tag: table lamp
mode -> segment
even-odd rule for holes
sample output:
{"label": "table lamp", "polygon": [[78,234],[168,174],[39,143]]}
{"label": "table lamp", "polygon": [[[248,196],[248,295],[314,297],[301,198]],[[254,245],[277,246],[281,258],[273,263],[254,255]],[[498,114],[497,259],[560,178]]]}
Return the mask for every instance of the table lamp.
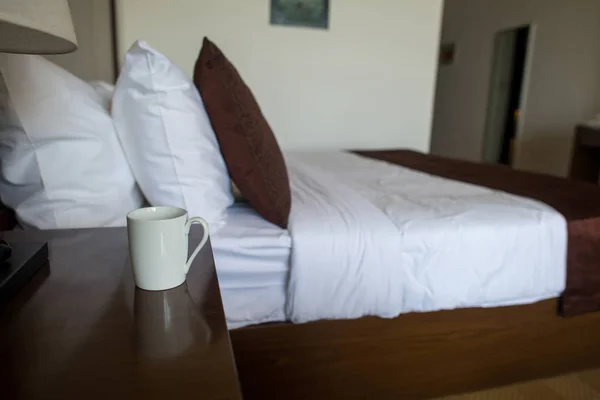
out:
{"label": "table lamp", "polygon": [[[67,0],[0,0],[0,52],[7,53],[32,54],[61,54],[73,52],[77,49],[76,37]],[[47,263],[48,252],[46,243],[16,243],[12,244],[2,241],[0,245],[0,308],[28,282],[35,273]]]}

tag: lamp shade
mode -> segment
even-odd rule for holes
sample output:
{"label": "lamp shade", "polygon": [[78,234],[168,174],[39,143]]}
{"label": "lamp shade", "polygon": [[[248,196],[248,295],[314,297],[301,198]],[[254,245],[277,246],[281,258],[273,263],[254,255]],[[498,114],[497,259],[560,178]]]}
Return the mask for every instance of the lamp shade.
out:
{"label": "lamp shade", "polygon": [[0,52],[30,54],[60,54],[72,52],[77,49],[76,37],[67,0],[0,0]]}

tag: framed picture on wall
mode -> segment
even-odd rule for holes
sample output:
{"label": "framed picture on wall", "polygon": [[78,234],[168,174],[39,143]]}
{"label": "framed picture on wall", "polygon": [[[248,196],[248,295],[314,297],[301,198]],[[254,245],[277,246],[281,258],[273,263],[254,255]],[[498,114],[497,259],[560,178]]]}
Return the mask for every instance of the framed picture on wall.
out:
{"label": "framed picture on wall", "polygon": [[328,29],[329,17],[329,0],[271,0],[271,24],[275,25],[298,26],[315,28]]}

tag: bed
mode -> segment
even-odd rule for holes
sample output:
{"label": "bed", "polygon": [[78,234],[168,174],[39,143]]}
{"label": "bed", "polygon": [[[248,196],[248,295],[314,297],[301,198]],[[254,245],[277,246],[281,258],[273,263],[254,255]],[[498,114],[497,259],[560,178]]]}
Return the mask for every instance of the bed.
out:
{"label": "bed", "polygon": [[[553,247],[552,273],[548,280],[531,285],[535,293],[502,299],[498,297],[479,303],[471,299],[462,303],[431,304],[421,309],[394,310],[387,318],[369,317],[318,321],[296,324],[288,322],[290,267],[294,249],[292,232],[264,221],[246,204],[237,204],[228,210],[227,224],[213,235],[211,239],[241,383],[246,398],[390,398],[417,399],[468,391],[558,374],[600,365],[600,272],[600,190],[597,186],[511,170],[504,167],[483,165],[451,160],[406,150],[358,151],[361,160],[378,159],[391,169],[397,164],[407,169],[508,193],[559,212],[568,240],[563,243],[564,249]],[[11,227],[15,224],[8,209],[2,211],[0,219]],[[539,266],[529,269],[531,282]],[[519,277],[505,276],[501,280],[508,281]],[[310,256],[318,260],[319,253]]]}
{"label": "bed", "polygon": [[[323,319],[349,319],[372,315],[390,318],[410,312],[427,312],[447,309],[528,304],[561,296],[560,315],[570,316],[599,310],[598,275],[595,267],[600,255],[595,245],[598,213],[598,191],[595,186],[546,176],[514,171],[504,167],[471,164],[408,151],[363,152],[361,156],[342,152],[290,153],[286,155],[294,201],[288,231],[260,219],[248,206],[238,205],[233,208],[226,228],[212,237],[215,257],[224,285],[237,274],[248,281],[248,289],[239,281],[226,288],[249,315],[243,317],[238,306],[228,305],[232,328],[260,323],[287,320],[306,322]],[[252,297],[236,299],[234,287],[265,292],[253,302]],[[279,302],[279,306],[267,305],[259,311],[261,302]]]}
{"label": "bed", "polygon": [[215,260],[225,293],[225,306],[230,328],[287,320],[299,323],[328,319],[352,319],[368,316],[394,318],[401,314],[471,307],[487,307],[526,304],[559,296],[565,289],[566,223],[560,214],[546,205],[498,191],[439,177],[389,163],[344,152],[286,152],[286,161],[292,192],[292,207],[288,229],[282,229],[259,217],[250,206],[238,204],[231,208],[225,227],[212,235]]}
{"label": "bed", "polygon": [[298,325],[274,324],[237,329],[230,332],[236,354],[245,393],[251,398],[279,397],[294,398],[323,398],[334,397],[357,398],[427,398],[457,392],[463,392],[597,366],[600,360],[598,282],[600,193],[595,185],[535,174],[515,171],[502,166],[483,165],[447,159],[411,151],[390,150],[360,154],[417,170],[533,198],[551,205],[565,217],[568,232],[567,281],[562,296],[546,296],[546,300],[525,302],[521,305],[484,308],[469,308],[421,313],[404,314],[394,319],[366,318],[342,321],[321,321]]}
{"label": "bed", "polygon": [[[298,324],[277,321],[285,316],[287,271],[285,257],[290,255],[290,232],[261,221],[247,206],[238,205],[233,209],[231,229],[227,228],[213,238],[213,247],[228,315],[238,315],[230,332],[245,393],[248,398],[328,398],[333,397],[356,398],[426,398],[500,385],[598,366],[600,358],[600,318],[598,296],[598,270],[600,251],[597,246],[600,220],[600,192],[596,185],[512,170],[503,166],[484,165],[448,159],[406,150],[356,152],[361,156],[407,167],[412,170],[516,194],[551,206],[563,216],[568,237],[566,259],[567,270],[555,269],[554,281],[536,281],[532,289],[539,289],[538,296],[512,297],[502,302],[452,306],[436,303],[429,308],[387,319],[371,317],[347,320],[327,320]],[[236,259],[225,250],[227,243],[241,228],[255,232],[242,238],[250,247],[244,249],[245,257]],[[536,268],[525,269],[515,277],[506,269],[494,274],[494,280],[510,284],[510,279],[530,280],[527,270],[535,276]],[[261,280],[235,279],[237,270],[237,278],[249,273],[263,274]],[[251,319],[262,313],[264,324],[237,328],[252,323]],[[320,154],[303,154],[315,164]],[[335,154],[328,153],[326,159],[335,167]],[[243,315],[242,310],[257,312],[254,316]],[[312,257],[317,264],[321,256],[316,253]],[[260,253],[266,259],[256,265]],[[238,225],[245,219],[245,227]],[[249,268],[244,268],[247,259]]]}

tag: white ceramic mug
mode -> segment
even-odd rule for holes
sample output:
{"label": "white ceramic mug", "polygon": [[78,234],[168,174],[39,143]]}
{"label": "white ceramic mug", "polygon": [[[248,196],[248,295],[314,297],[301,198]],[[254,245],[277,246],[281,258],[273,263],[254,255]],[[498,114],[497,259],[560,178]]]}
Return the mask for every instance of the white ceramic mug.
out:
{"label": "white ceramic mug", "polygon": [[[135,210],[127,214],[127,225],[130,255],[135,283],[141,289],[154,291],[171,289],[185,283],[186,275],[194,259],[208,240],[208,224],[201,217],[188,218],[186,209],[171,207],[149,207]],[[203,237],[193,252],[188,260],[188,237],[192,223],[200,223],[204,228]]]}

